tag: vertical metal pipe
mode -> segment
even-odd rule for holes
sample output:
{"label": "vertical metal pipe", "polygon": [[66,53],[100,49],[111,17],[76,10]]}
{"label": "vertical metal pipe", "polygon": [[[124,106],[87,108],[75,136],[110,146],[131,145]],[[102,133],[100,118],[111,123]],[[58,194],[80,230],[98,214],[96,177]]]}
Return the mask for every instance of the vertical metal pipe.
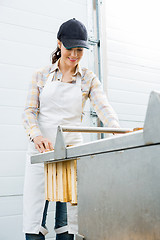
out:
{"label": "vertical metal pipe", "polygon": [[98,57],[98,75],[99,79],[101,82],[102,83],[101,67],[101,61],[100,46],[100,33],[99,28],[100,30],[99,15],[99,0],[96,0],[96,16],[97,30],[97,37],[98,45],[97,43]]}
{"label": "vertical metal pipe", "polygon": [[[100,25],[99,20],[100,22],[99,18],[100,20],[99,15],[99,0],[96,0],[96,15],[97,19],[96,24],[97,22],[97,38],[98,42],[97,46],[98,56],[98,73],[99,77],[98,75],[100,82],[101,80],[101,84],[103,85],[103,81],[101,71],[102,73],[101,68],[101,58],[100,43]],[[101,139],[104,138],[104,133],[101,133]],[[100,126],[103,127],[103,124],[100,120]]]}

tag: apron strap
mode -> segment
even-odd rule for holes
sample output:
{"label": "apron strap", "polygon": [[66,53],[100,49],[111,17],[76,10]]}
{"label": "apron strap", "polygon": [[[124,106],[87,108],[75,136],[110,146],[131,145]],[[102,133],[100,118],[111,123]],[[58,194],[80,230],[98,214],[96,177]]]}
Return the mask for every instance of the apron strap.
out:
{"label": "apron strap", "polygon": [[79,73],[77,75],[76,85],[81,87],[81,77]]}
{"label": "apron strap", "polygon": [[[56,79],[57,75],[57,71],[55,71],[51,73],[50,74],[47,81],[50,82],[52,82],[52,78],[54,81]],[[81,76],[78,72],[77,74],[76,85],[79,87],[81,87]],[[54,79],[53,78],[54,76]]]}
{"label": "apron strap", "polygon": [[57,75],[57,71],[55,71],[51,73],[50,74],[47,80],[48,82],[52,82],[53,77],[54,77],[54,81]]}

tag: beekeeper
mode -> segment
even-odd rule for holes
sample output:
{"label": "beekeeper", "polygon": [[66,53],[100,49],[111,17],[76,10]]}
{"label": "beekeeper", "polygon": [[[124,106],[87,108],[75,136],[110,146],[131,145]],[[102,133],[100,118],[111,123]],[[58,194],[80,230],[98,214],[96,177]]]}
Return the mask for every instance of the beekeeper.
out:
{"label": "beekeeper", "polygon": [[[52,54],[52,65],[46,67],[36,71],[33,75],[23,116],[23,121],[29,140],[29,144],[28,148],[25,174],[24,193],[23,230],[25,234],[26,240],[44,240],[48,231],[45,225],[48,205],[48,201],[45,201],[44,186],[44,168],[43,164],[37,164],[31,165],[30,156],[39,152],[41,153],[49,150],[53,150],[55,142],[56,132],[58,125],[63,125],[80,126],[85,102],[89,98],[97,114],[105,126],[114,127],[119,127],[118,120],[116,114],[108,102],[107,98],[102,90],[100,82],[93,72],[79,65],[84,53],[84,48],[88,49],[87,34],[86,27],[79,21],[74,18],[64,22],[60,27],[57,36],[57,48]],[[56,234],[56,240],[73,240],[74,236],[77,232],[77,208],[67,203],[56,202],[55,230]],[[65,141],[66,145],[77,145],[82,143],[82,138],[81,133],[65,133]]]}

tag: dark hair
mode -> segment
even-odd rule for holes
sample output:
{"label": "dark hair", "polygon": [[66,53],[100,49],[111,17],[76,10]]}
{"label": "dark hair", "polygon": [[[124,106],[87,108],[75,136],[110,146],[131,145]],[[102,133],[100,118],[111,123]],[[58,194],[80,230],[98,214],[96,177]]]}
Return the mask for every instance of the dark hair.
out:
{"label": "dark hair", "polygon": [[59,47],[58,47],[55,49],[56,50],[51,53],[52,64],[54,64],[61,56],[61,51]]}

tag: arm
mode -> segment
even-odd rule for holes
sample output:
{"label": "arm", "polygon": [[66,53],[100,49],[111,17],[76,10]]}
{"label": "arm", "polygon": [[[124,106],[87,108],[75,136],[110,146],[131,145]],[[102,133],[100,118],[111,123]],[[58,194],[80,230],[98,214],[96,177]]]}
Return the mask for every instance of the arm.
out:
{"label": "arm", "polygon": [[38,85],[38,80],[42,78],[42,77],[41,73],[37,72],[33,74],[32,81],[29,87],[29,89],[26,103],[23,115],[23,121],[24,127],[26,130],[27,134],[31,141],[33,141],[35,145],[35,147],[39,152],[43,152],[47,150],[53,150],[53,147],[51,142],[47,139],[43,137],[39,128],[37,119],[39,112],[39,93],[40,93]]}
{"label": "arm", "polygon": [[100,82],[96,76],[95,75],[92,79],[89,94],[89,96],[91,103],[93,106],[98,116],[105,126],[119,128],[119,123],[117,115],[109,103],[107,98],[105,94],[102,89],[101,83]]}
{"label": "arm", "polygon": [[31,83],[30,84],[27,99],[23,115],[23,121],[24,127],[26,130],[27,134],[31,141],[33,138],[37,136],[42,135],[38,125],[37,117],[39,112],[39,89],[37,84],[38,82],[38,78],[40,77],[38,72],[37,72],[33,74]]}

